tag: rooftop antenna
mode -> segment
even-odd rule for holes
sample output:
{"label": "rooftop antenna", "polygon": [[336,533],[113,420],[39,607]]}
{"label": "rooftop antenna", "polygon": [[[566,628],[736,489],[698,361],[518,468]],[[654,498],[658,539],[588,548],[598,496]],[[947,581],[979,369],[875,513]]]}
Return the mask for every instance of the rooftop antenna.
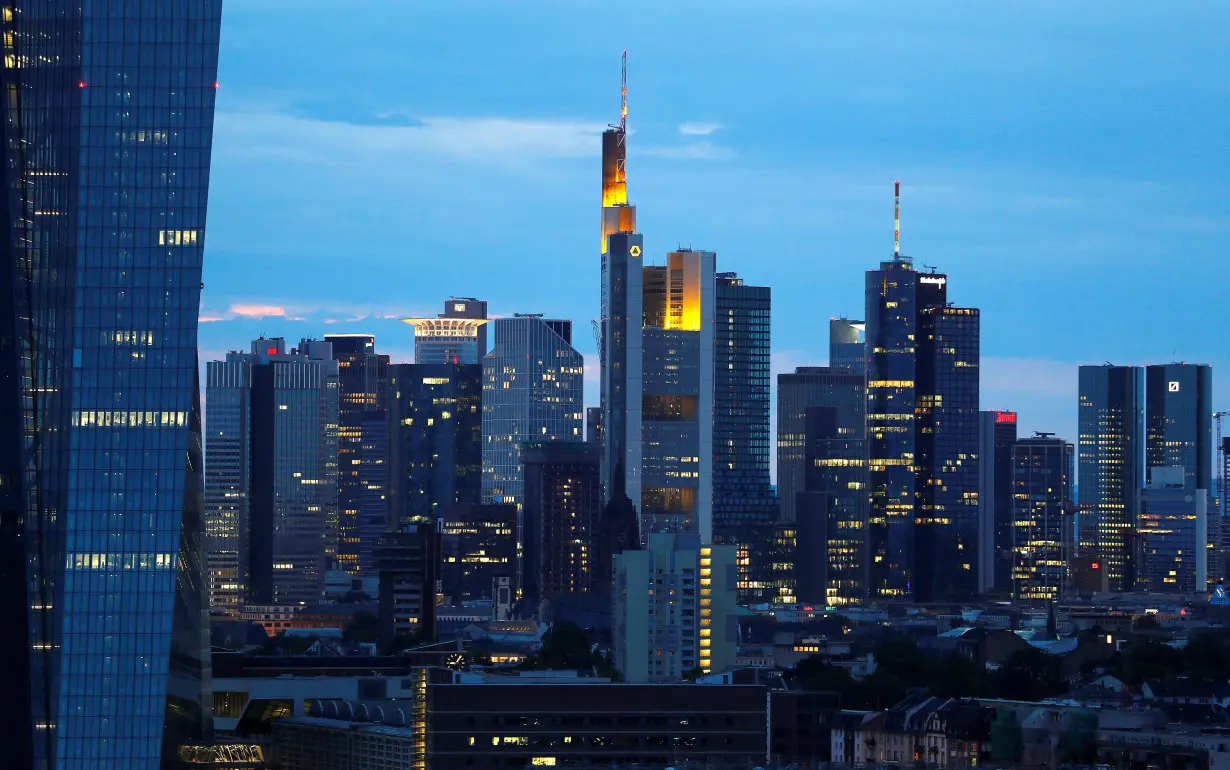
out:
{"label": "rooftop antenna", "polygon": [[900,180],[894,181],[894,221],[895,225],[894,234],[894,257],[900,257]]}
{"label": "rooftop antenna", "polygon": [[626,133],[626,120],[628,111],[627,106],[627,50],[624,49],[621,60],[621,106],[620,133]]}

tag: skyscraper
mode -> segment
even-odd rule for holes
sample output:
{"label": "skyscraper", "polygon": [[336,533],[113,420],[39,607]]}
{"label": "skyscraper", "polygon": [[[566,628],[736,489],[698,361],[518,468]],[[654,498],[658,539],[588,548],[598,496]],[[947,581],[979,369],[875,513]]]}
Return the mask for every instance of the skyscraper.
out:
{"label": "skyscraper", "polygon": [[1149,472],[1158,467],[1182,467],[1184,474],[1183,486],[1203,490],[1206,497],[1213,491],[1212,370],[1210,366],[1180,363],[1147,366],[1145,370],[1145,463]]}
{"label": "skyscraper", "polygon": [[434,318],[407,318],[401,320],[415,328],[415,364],[427,364],[480,365],[487,351],[487,301],[473,298],[461,298],[451,297],[445,303],[445,311]]}
{"label": "skyscraper", "polygon": [[[778,512],[770,474],[770,422],[769,418],[771,293],[768,287],[748,286],[734,273],[719,273],[716,277],[716,321],[714,325],[713,498],[713,542],[753,546],[753,566],[767,569],[768,548]],[[757,583],[766,583],[768,576],[763,572],[749,576]]]}
{"label": "skyscraper", "polygon": [[991,590],[1002,592],[1011,590],[1014,521],[1013,512],[1013,465],[1012,448],[1017,438],[1017,413],[1009,411],[990,410],[980,412],[979,445],[979,503],[980,534],[979,545],[981,594]]}
{"label": "skyscraper", "polygon": [[1208,590],[1208,565],[1207,542],[1209,497],[1207,491],[1190,486],[1184,466],[1154,466],[1149,469],[1149,483],[1143,491],[1138,527],[1140,540],[1134,554],[1142,562],[1137,565],[1135,589],[1154,593],[1173,594],[1203,593]]}
{"label": "skyscraper", "polygon": [[805,490],[806,464],[806,412],[810,407],[830,406],[838,408],[838,423],[842,435],[854,438],[865,438],[866,391],[863,376],[844,370],[836,370],[830,367],[797,367],[793,373],[777,374],[777,420],[778,440],[777,489],[780,501],[780,518],[783,523],[794,524],[797,520],[795,496]]}
{"label": "skyscraper", "polygon": [[494,324],[496,344],[483,361],[482,424],[482,492],[484,502],[503,503],[521,506],[523,480],[520,454],[522,443],[529,442],[583,440],[583,357],[572,346],[572,321],[544,319],[541,315],[516,314],[513,318],[497,319]]}
{"label": "skyscraper", "polygon": [[1070,522],[1064,514],[1070,500],[1074,450],[1071,444],[1049,434],[1038,434],[1030,438],[1018,439],[1011,447],[1012,554],[1011,587],[1013,598],[1019,600],[1051,600],[1058,599],[1065,586],[1068,565],[1073,555],[1066,546],[1071,542]]}
{"label": "skyscraper", "polygon": [[0,654],[6,662],[0,693],[6,767],[66,770],[118,766],[151,770],[177,756],[179,746],[210,740],[209,710],[201,703],[209,682],[203,554],[201,432],[196,351],[221,9],[219,2],[81,3],[7,3],[0,13],[4,44],[6,243],[0,259],[0,626]]}
{"label": "skyscraper", "polygon": [[[919,478],[915,528],[915,598],[921,602],[967,600],[978,596],[979,492],[979,407],[980,317],[978,309],[934,305],[920,308],[917,345],[916,384],[916,463]],[[919,281],[935,277],[924,273]]]}
{"label": "skyscraper", "polygon": [[372,555],[375,541],[384,530],[388,517],[389,453],[388,396],[389,356],[375,353],[373,336],[362,334],[325,335],[339,366],[340,389],[339,406],[338,496],[339,504],[336,567],[353,575],[374,577]]}
{"label": "skyscraper", "polygon": [[219,405],[208,414],[205,514],[211,601],[218,607],[236,609],[245,604],[313,604],[320,599],[329,558],[328,524],[337,520],[338,366],[327,343],[305,340],[288,353],[283,338],[262,338],[253,342],[249,353],[229,352],[224,361],[207,362],[207,402]]}
{"label": "skyscraper", "polygon": [[1078,451],[1078,493],[1082,509],[1081,539],[1094,538],[1094,551],[1103,564],[1111,591],[1131,590],[1135,582],[1134,564],[1131,558],[1140,507],[1140,494],[1144,484],[1144,400],[1143,371],[1140,367],[1105,365],[1084,365],[1079,368]]}
{"label": "skyscraper", "polygon": [[450,504],[480,504],[482,495],[482,366],[477,364],[440,364],[398,364],[390,366],[389,391],[390,471],[388,528],[398,530],[414,521],[443,518]]}
{"label": "skyscraper", "polygon": [[864,433],[843,428],[842,410],[834,406],[813,406],[806,409],[804,436],[805,471],[803,489],[796,494],[796,536],[795,572],[797,600],[829,607],[862,603],[867,597],[868,564],[867,555],[867,460]]}
{"label": "skyscraper", "polygon": [[865,374],[866,366],[865,333],[866,325],[862,321],[843,318],[830,318],[829,331],[829,367],[835,370],[846,371],[858,374]]}
{"label": "skyscraper", "polygon": [[517,549],[516,535],[517,509],[515,505],[491,504],[484,505],[466,504],[453,504],[445,509],[441,582],[446,600],[457,606],[467,601],[496,599],[495,585],[501,580],[513,581],[516,575]]}
{"label": "skyscraper", "polygon": [[524,499],[523,506],[524,540],[523,562],[524,594],[535,610],[541,601],[551,601],[564,594],[591,591],[594,585],[601,504],[601,490],[597,446],[579,440],[523,444],[521,456],[524,476]]}

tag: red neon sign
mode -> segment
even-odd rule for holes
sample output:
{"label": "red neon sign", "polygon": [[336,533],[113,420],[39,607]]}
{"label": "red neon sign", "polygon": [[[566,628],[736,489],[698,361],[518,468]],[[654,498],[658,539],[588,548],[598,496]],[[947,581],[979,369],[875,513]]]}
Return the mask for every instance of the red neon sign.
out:
{"label": "red neon sign", "polygon": [[267,354],[272,355],[276,355],[277,353],[277,348],[275,347],[271,347],[267,348]]}
{"label": "red neon sign", "polygon": [[1017,414],[1013,412],[996,412],[995,422],[999,424],[1015,424],[1017,421]]}

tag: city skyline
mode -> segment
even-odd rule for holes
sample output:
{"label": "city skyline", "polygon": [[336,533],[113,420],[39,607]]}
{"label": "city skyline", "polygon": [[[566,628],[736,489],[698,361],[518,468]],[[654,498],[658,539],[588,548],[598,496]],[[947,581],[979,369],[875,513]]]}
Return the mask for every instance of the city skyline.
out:
{"label": "city skyline", "polygon": [[[1226,352],[1205,344],[1198,317],[1183,308],[1217,301],[1217,283],[1198,279],[1216,268],[1218,180],[1205,172],[1227,150],[1216,138],[1226,118],[1213,110],[1216,64],[1227,56],[1208,31],[1226,11],[1187,9],[1202,18],[1035,7],[1027,14],[1000,9],[955,27],[949,10],[901,8],[892,15],[787,4],[753,16],[719,3],[700,22],[689,10],[628,4],[641,23],[593,35],[595,16],[551,4],[527,6],[516,18],[544,24],[550,47],[495,32],[513,19],[497,6],[468,30],[467,45],[432,38],[429,29],[454,27],[455,11],[362,4],[340,21],[310,2],[289,26],[275,5],[229,8],[224,32],[214,201],[202,317],[233,319],[202,325],[202,347],[214,356],[262,332],[294,339],[336,331],[373,333],[395,361],[408,360],[413,336],[391,316],[434,315],[448,294],[488,299],[494,316],[537,311],[585,325],[597,315],[597,292],[591,267],[593,175],[601,129],[618,118],[618,53],[629,48],[629,172],[649,256],[658,261],[680,244],[714,250],[752,284],[775,288],[773,373],[826,363],[824,318],[860,315],[859,293],[866,268],[892,253],[890,181],[903,180],[902,251],[963,279],[963,302],[984,309],[982,407],[1017,410],[1023,428],[1076,436],[1077,363],[1190,361],[1226,366]],[[396,44],[379,29],[360,55],[343,52],[338,75],[291,54],[327,23],[349,32],[407,12],[416,45]],[[701,68],[663,42],[686,31],[692,40],[749,24],[753,34]],[[1117,311],[1147,276],[1168,324]],[[817,73],[815,95],[803,96],[771,74],[781,68]],[[1068,43],[1034,35],[1048,19],[1072,24]],[[339,252],[364,269],[322,275]],[[587,366],[586,404],[597,404],[597,369]],[[813,40],[796,31],[810,20],[833,27]],[[357,90],[339,85],[371,61]],[[874,33],[884,38],[864,53],[852,43]],[[512,208],[498,202],[511,189],[528,204]],[[577,334],[580,352],[596,363],[588,335]],[[946,139],[938,129],[956,116],[962,129]],[[247,215],[254,195],[264,202],[259,223]],[[423,180],[417,193],[398,182],[411,172]],[[960,52],[935,51],[940,30]],[[1227,403],[1227,382],[1216,381],[1215,405]],[[1015,332],[1024,314],[1035,328],[1027,337]],[[449,90],[431,80],[456,71]],[[499,269],[511,247],[518,268]],[[1128,138],[1113,135],[1122,123],[1136,127]],[[293,264],[300,278],[275,283]],[[256,46],[276,20],[280,34]],[[453,265],[473,262],[460,281]]]}

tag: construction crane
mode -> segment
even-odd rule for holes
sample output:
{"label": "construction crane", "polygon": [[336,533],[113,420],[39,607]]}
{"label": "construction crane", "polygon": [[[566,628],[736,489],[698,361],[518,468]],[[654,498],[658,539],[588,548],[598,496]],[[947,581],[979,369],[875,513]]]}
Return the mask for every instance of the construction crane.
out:
{"label": "construction crane", "polygon": [[1227,478],[1227,457],[1226,448],[1223,442],[1223,418],[1230,415],[1230,411],[1220,411],[1213,414],[1216,424],[1216,440],[1215,447],[1216,455],[1219,460],[1217,471],[1220,475],[1219,505],[1221,506],[1218,513],[1223,516],[1228,513],[1224,509],[1230,501],[1230,478]]}

